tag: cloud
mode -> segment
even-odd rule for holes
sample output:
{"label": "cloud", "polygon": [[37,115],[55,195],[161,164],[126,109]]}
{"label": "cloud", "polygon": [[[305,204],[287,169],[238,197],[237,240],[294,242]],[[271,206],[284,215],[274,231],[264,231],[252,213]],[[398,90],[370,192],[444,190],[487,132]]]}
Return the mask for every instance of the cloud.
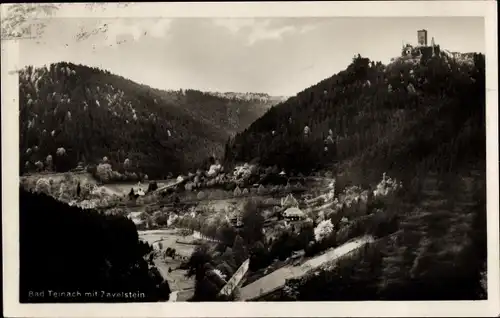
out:
{"label": "cloud", "polygon": [[117,39],[124,35],[131,35],[135,41],[139,40],[141,37],[148,36],[156,38],[163,38],[166,36],[172,21],[171,19],[162,19],[140,19],[136,20],[131,23],[125,23],[124,20],[118,19],[107,22],[107,28],[105,32],[106,40],[107,44],[112,44],[117,43]]}
{"label": "cloud", "polygon": [[233,36],[240,36],[244,39],[246,46],[251,46],[260,41],[267,40],[281,40],[285,35],[298,34],[304,34],[317,28],[317,25],[313,24],[309,24],[297,26],[298,19],[281,20],[269,19],[227,18],[219,18],[213,19],[213,23],[217,26],[224,28],[230,32]]}
{"label": "cloud", "polygon": [[299,33],[304,34],[314,30],[318,28],[318,25],[316,24],[307,24],[309,25],[305,25],[300,28]]}
{"label": "cloud", "polygon": [[161,18],[156,21],[151,25],[149,29],[150,35],[157,38],[161,38],[165,36],[170,28],[172,21],[171,19]]}
{"label": "cloud", "polygon": [[248,27],[253,27],[257,24],[257,20],[256,19],[248,18],[215,18],[217,19],[213,19],[213,23],[217,26],[219,26],[227,29],[230,33],[234,35],[238,33],[241,29]]}
{"label": "cloud", "polygon": [[247,45],[252,45],[259,41],[266,40],[277,40],[282,39],[283,35],[290,33],[295,33],[297,30],[295,26],[285,26],[277,28],[268,28],[268,24],[264,24],[257,27],[253,29],[248,38]]}

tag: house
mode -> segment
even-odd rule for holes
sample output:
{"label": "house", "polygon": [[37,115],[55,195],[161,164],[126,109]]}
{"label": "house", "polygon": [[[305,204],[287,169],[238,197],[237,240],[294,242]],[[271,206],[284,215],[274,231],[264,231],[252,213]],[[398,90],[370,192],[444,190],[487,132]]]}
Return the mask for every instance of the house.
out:
{"label": "house", "polygon": [[290,194],[284,198],[281,199],[281,206],[285,208],[296,207],[298,207],[298,201],[294,198],[292,194]]}
{"label": "house", "polygon": [[236,196],[240,196],[242,193],[241,189],[237,186],[233,192],[233,195]]}
{"label": "house", "polygon": [[218,163],[210,166],[208,173],[207,171],[207,176],[210,177],[214,177],[222,170],[222,166]]}
{"label": "house", "polygon": [[194,184],[193,182],[189,182],[184,185],[186,186],[184,186],[186,191],[190,191],[194,188]]}
{"label": "house", "polygon": [[291,207],[284,211],[283,214],[284,218],[288,221],[297,221],[305,219],[306,217],[305,213],[296,207]]}
{"label": "house", "polygon": [[241,218],[239,215],[235,215],[229,219],[232,225],[236,228],[241,228],[243,225]]}

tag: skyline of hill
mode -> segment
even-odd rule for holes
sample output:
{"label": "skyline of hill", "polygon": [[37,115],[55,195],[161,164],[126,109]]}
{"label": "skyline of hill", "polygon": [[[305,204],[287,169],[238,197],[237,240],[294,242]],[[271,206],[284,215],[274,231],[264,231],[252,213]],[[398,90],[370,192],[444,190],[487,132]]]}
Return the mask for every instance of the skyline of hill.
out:
{"label": "skyline of hill", "polygon": [[[77,166],[80,161],[90,164],[96,164],[106,156],[116,169],[128,158],[136,169],[153,177],[163,177],[169,172],[176,173],[197,168],[210,154],[221,155],[224,143],[229,136],[240,131],[280,100],[266,95],[233,94],[231,97],[193,90],[165,91],[151,88],[99,69],[68,63],[59,63],[41,68],[26,67],[19,72],[20,114],[20,172],[36,169],[42,163],[47,165],[47,157],[52,155],[54,167],[57,171],[66,171]],[[64,156],[58,156],[60,147],[64,149]],[[169,162],[169,167],[165,167],[165,162]]]}
{"label": "skyline of hill", "polygon": [[[439,143],[448,144],[468,125],[476,125],[484,113],[484,106],[475,108],[471,105],[484,105],[484,55],[471,53],[451,55],[445,51],[432,58],[425,59],[403,56],[394,59],[387,65],[357,55],[346,69],[304,90],[268,111],[226,145],[226,161],[255,161],[265,165],[277,165],[284,169],[302,173],[325,168],[331,168],[340,171],[354,161],[360,167],[374,159],[378,160],[399,147],[397,156],[403,156],[406,150],[412,150],[416,160],[423,160],[439,147]],[[387,162],[381,164],[385,169],[402,170]],[[420,132],[419,127],[427,127],[427,131]]]}
{"label": "skyline of hill", "polygon": [[[372,206],[374,213],[364,216],[373,220],[363,224],[362,218],[349,220],[353,231],[378,231],[379,241],[331,267],[314,271],[299,279],[287,281],[283,292],[276,299],[285,301],[422,300],[450,300],[481,299],[484,295],[480,279],[486,270],[486,179],[485,58],[482,54],[452,54],[442,52],[429,58],[402,56],[385,65],[357,55],[345,70],[310,87],[270,110],[226,145],[226,162],[252,162],[264,165],[275,165],[289,173],[329,172],[336,177],[335,193],[354,185],[372,189],[380,177],[388,175],[402,183],[402,190],[390,200],[381,200]],[[377,212],[384,216],[374,217]]]}

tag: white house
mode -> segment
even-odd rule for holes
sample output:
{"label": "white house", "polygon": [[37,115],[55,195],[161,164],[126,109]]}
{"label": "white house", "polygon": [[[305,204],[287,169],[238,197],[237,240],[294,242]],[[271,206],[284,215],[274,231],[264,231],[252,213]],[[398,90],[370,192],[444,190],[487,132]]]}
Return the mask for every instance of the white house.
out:
{"label": "white house", "polygon": [[305,213],[300,210],[301,209],[295,207],[291,207],[284,211],[283,215],[285,219],[292,221],[296,221],[301,220],[306,218],[306,217]]}

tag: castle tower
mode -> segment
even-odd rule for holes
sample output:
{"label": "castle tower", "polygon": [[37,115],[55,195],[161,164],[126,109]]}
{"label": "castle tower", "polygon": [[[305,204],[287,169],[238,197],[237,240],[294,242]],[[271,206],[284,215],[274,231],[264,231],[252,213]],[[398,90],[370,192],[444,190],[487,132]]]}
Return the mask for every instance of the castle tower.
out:
{"label": "castle tower", "polygon": [[427,30],[423,29],[417,31],[418,44],[421,46],[427,46]]}

